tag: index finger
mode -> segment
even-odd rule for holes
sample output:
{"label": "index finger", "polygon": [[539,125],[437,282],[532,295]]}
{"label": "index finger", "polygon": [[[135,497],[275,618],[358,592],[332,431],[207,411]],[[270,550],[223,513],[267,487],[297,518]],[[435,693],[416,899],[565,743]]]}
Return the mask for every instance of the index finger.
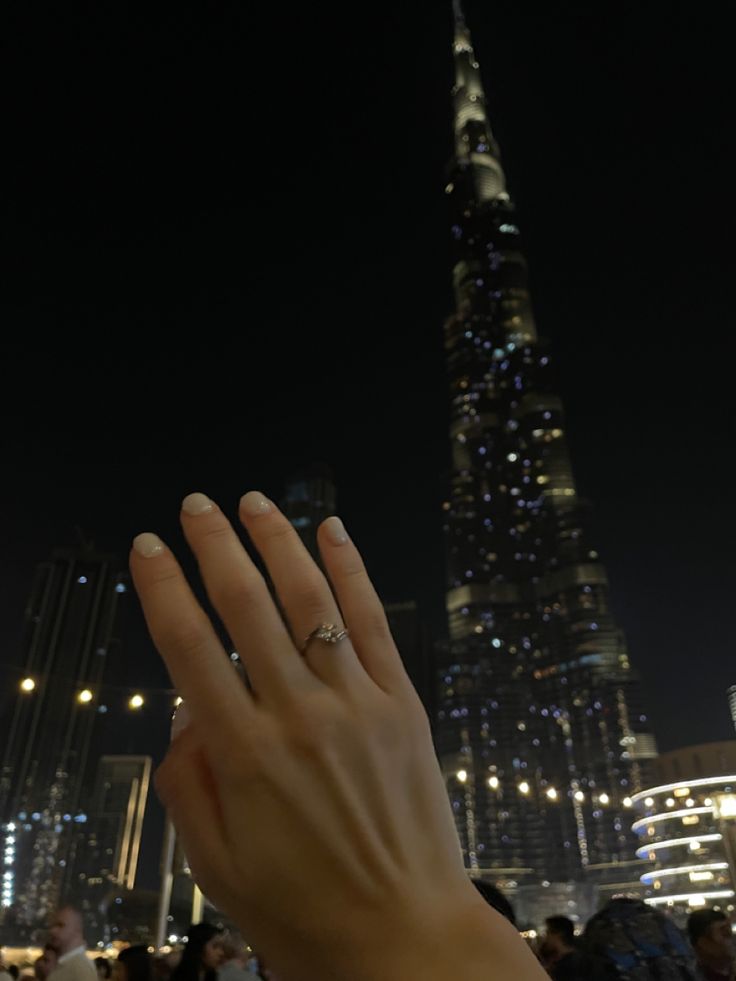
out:
{"label": "index finger", "polygon": [[244,684],[235,683],[234,669],[208,617],[194,595],[174,555],[157,535],[144,533],[135,537],[130,555],[130,570],[151,636],[168,669],[173,682],[188,705],[193,717],[201,719],[209,729],[230,729],[243,721],[244,715],[254,708],[254,703]]}

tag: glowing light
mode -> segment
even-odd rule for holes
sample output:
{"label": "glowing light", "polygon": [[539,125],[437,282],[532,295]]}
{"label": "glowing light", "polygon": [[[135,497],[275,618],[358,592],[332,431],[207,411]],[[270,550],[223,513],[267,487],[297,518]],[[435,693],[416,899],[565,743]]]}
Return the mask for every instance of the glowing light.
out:
{"label": "glowing light", "polygon": [[462,769],[455,774],[459,782],[464,783],[467,781],[468,775],[466,770]]}
{"label": "glowing light", "polygon": [[20,689],[24,692],[30,693],[36,689],[36,683],[34,679],[30,677],[25,677],[20,683]]}
{"label": "glowing light", "polygon": [[724,818],[731,818],[736,817],[736,795],[730,794],[725,794],[717,796],[717,816]]}
{"label": "glowing light", "polygon": [[599,802],[603,805],[607,805],[610,801],[609,795],[605,793],[601,793],[598,798]]}
{"label": "glowing light", "polygon": [[521,794],[526,795],[530,792],[530,787],[529,782],[523,781],[518,785],[518,789]]}
{"label": "glowing light", "polygon": [[692,836],[666,840],[654,843],[650,843],[636,851],[637,858],[646,858],[650,852],[659,849],[665,849],[680,846],[689,845],[689,851],[697,851],[701,846],[701,842],[712,842],[722,840],[722,835],[718,833],[699,836]]}
{"label": "glowing light", "polygon": [[183,699],[181,696],[177,696],[174,702],[174,706],[177,707],[183,703]]}
{"label": "glowing light", "polygon": [[629,808],[633,806],[633,802],[632,798],[627,796],[623,800],[623,806],[627,808]]}
{"label": "glowing light", "polygon": [[[632,799],[636,802],[647,795],[646,806],[652,806],[653,802],[649,803],[652,795],[671,792],[674,792],[675,796],[687,796],[690,792],[691,788],[712,785],[736,784],[736,775],[728,775],[720,777],[715,777],[701,778],[691,781],[680,781],[655,787],[645,791],[632,795]],[[676,793],[678,789],[682,791],[681,795]]]}
{"label": "glowing light", "polygon": [[488,781],[488,785],[494,790],[499,787],[499,779],[496,775],[489,777]]}
{"label": "glowing light", "polygon": [[144,704],[144,698],[139,694],[135,694],[128,700],[128,705],[130,709],[135,710],[142,708]]}
{"label": "glowing light", "polygon": [[654,806],[654,801],[652,797],[650,796],[645,799],[645,806],[650,807]]}
{"label": "glowing light", "polygon": [[701,807],[684,810],[686,809],[654,815],[637,820],[632,826],[632,830],[636,830],[656,822],[666,821],[679,817],[683,819],[683,823],[698,823],[694,815],[700,814],[713,813],[714,807]]}
{"label": "glowing light", "polygon": [[558,793],[554,787],[547,788],[546,794],[547,798],[551,800],[556,800],[558,797]]}
{"label": "glowing light", "polygon": [[666,876],[708,872],[712,874],[712,870],[721,870],[729,868],[727,862],[717,862],[713,863],[690,865],[667,869],[661,869],[643,874],[640,878],[641,883],[647,883],[656,878],[661,878]]}
{"label": "glowing light", "polygon": [[709,899],[730,898],[734,896],[734,890],[717,890],[705,893],[689,893],[647,898],[643,901],[650,905],[659,905],[668,903],[683,902],[687,902],[691,905],[704,905],[704,901]]}
{"label": "glowing light", "polygon": [[93,698],[93,693],[88,689],[84,689],[77,694],[77,699],[80,703],[85,704],[89,703]]}
{"label": "glowing light", "polygon": [[579,790],[574,793],[574,799],[579,802],[580,802],[584,801],[585,797],[584,793]]}
{"label": "glowing light", "polygon": [[665,803],[667,807],[674,807],[675,805],[675,799],[671,797],[667,798]]}

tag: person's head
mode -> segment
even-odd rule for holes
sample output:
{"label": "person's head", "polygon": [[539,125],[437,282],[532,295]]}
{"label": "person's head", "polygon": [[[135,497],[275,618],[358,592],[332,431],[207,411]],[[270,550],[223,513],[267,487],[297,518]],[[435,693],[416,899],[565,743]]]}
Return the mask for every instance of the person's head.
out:
{"label": "person's head", "polygon": [[548,917],[545,921],[546,931],[543,943],[544,949],[554,956],[560,956],[567,953],[575,947],[575,930],[573,921],[562,915]]}
{"label": "person's head", "polygon": [[71,906],[64,906],[58,910],[51,923],[49,930],[49,944],[56,951],[57,955],[62,955],[84,944],[84,935],[82,914],[77,909]]}
{"label": "person's head", "polygon": [[114,981],[153,981],[153,959],[146,945],[134,945],[120,951],[114,966]]}
{"label": "person's head", "polygon": [[513,907],[509,901],[498,888],[482,880],[474,879],[472,881],[476,889],[489,905],[516,926],[516,919]]}
{"label": "person's head", "polygon": [[13,979],[13,981],[17,981],[20,975],[20,971],[19,967],[15,964],[8,965],[7,971]]}
{"label": "person's head", "polygon": [[95,966],[98,975],[99,981],[107,981],[110,979],[112,972],[112,968],[110,962],[107,958],[100,956],[95,959]]}
{"label": "person's head", "polygon": [[181,959],[175,973],[179,981],[193,981],[203,972],[208,973],[216,971],[223,961],[222,931],[213,925],[205,922],[189,926],[187,933],[187,942],[182,952]]}
{"label": "person's head", "polygon": [[733,937],[730,921],[724,912],[711,909],[700,909],[690,914],[687,924],[687,928],[691,943],[699,960],[703,963],[717,965],[728,965],[736,959],[736,954],[734,950]]}
{"label": "person's head", "polygon": [[222,937],[222,943],[223,959],[228,962],[233,961],[243,965],[247,962],[249,953],[245,943],[241,937],[236,934],[226,933]]}

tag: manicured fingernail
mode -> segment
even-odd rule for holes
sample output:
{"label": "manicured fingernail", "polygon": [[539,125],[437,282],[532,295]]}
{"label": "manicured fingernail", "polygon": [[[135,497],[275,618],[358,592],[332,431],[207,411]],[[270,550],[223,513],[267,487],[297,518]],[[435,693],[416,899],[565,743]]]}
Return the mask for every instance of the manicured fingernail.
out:
{"label": "manicured fingernail", "polygon": [[331,516],[324,521],[323,526],[329,542],[334,545],[339,545],[347,543],[349,539],[343,523],[339,517],[335,516]]}
{"label": "manicured fingernail", "polygon": [[183,701],[176,708],[172,719],[171,728],[171,739],[172,741],[190,724],[190,715],[188,707]]}
{"label": "manicured fingernail", "polygon": [[154,557],[163,553],[165,549],[164,544],[158,536],[152,533],[141,533],[133,539],[133,548],[142,556],[146,558]]}
{"label": "manicured fingernail", "polygon": [[190,515],[197,515],[213,511],[215,506],[213,502],[205,495],[198,492],[190,494],[184,498],[181,505],[183,510]]}
{"label": "manicured fingernail", "polygon": [[258,491],[252,491],[244,494],[240,501],[240,506],[245,513],[250,516],[255,516],[267,513],[272,510],[274,506],[271,501]]}

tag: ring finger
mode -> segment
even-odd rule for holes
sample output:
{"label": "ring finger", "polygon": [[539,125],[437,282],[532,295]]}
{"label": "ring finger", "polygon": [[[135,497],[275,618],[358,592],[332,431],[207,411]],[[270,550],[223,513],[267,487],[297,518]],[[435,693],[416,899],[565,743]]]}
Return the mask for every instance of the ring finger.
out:
{"label": "ring finger", "polygon": [[336,600],[328,583],[291,524],[272,502],[255,490],[244,495],[240,503],[240,516],[252,540],[265,562],[290,626],[294,642],[312,671],[330,685],[348,684],[353,687],[365,675],[348,636],[333,643],[311,635],[324,624],[334,628],[333,635],[345,626]]}

